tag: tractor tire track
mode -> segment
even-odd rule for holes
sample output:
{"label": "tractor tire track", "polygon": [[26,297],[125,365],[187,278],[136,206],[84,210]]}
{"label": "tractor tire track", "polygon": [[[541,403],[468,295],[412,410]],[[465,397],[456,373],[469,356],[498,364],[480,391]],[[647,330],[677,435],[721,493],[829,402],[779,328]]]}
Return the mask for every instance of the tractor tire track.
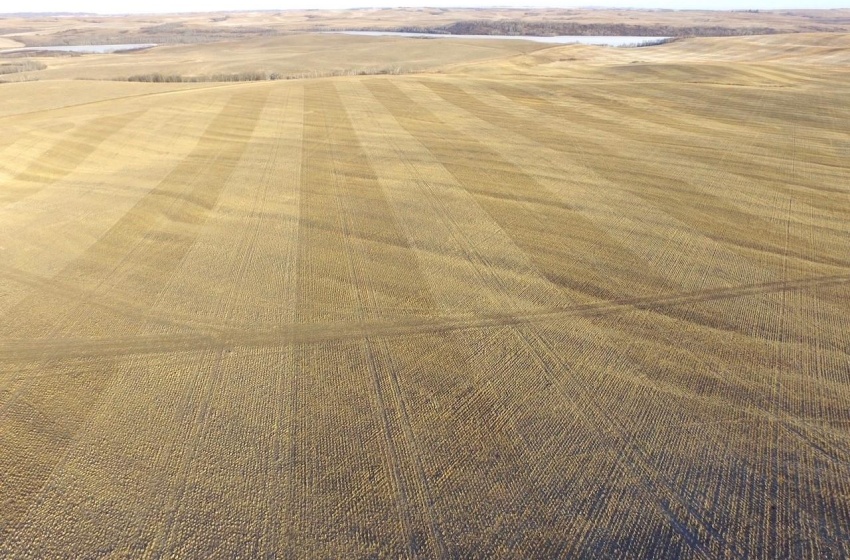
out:
{"label": "tractor tire track", "polygon": [[228,330],[218,333],[182,333],[102,338],[0,339],[0,361],[43,359],[53,356],[76,357],[92,357],[113,352],[122,355],[191,351],[203,348],[227,345],[278,346],[316,344],[367,337],[391,338],[461,330],[496,328],[548,321],[556,321],[574,316],[583,317],[607,316],[633,310],[659,311],[691,304],[794,291],[800,291],[817,287],[850,284],[850,275],[836,275],[793,280],[768,282],[728,288],[718,288],[699,292],[647,297],[626,298],[554,309],[532,311],[434,317],[409,317],[316,323],[299,322],[266,331]]}

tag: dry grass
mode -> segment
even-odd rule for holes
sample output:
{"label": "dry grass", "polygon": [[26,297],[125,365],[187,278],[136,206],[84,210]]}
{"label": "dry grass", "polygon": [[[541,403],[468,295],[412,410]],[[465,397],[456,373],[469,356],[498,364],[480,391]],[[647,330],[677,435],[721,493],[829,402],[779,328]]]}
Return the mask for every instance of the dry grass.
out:
{"label": "dry grass", "polygon": [[[801,36],[688,41],[642,50],[571,47],[509,53],[503,45],[457,44],[442,73],[216,85],[62,81],[3,85],[0,200],[0,557],[16,558],[89,557],[847,557],[850,538],[850,325],[849,80],[843,37]],[[63,77],[110,76],[148,56],[186,72],[240,71],[234,52],[208,61],[197,46],[198,62],[178,48],[101,58],[84,56],[44,71]],[[424,56],[418,41],[340,39],[318,44],[294,37],[298,60],[328,65],[344,49],[365,60],[386,52],[404,59]]]}

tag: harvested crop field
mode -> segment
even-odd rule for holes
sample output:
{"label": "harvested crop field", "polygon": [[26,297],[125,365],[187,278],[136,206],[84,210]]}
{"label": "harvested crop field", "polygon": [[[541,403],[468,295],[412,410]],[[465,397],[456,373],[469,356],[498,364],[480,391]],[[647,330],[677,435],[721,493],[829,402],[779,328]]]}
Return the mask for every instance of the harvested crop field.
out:
{"label": "harvested crop field", "polygon": [[850,41],[843,35],[807,35],[687,40],[643,50],[572,46],[498,51],[419,74],[304,79],[230,84],[157,84],[49,79],[0,87],[0,446],[0,556],[7,558],[543,557],[838,558],[850,556],[850,109]]}

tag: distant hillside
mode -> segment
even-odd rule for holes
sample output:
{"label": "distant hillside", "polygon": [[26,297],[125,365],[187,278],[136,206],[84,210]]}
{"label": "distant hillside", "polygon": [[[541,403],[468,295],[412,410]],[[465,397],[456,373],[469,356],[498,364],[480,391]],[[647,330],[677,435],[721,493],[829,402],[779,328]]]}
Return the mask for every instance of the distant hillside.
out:
{"label": "distant hillside", "polygon": [[6,13],[0,12],[0,17],[32,18],[57,17],[82,17],[80,16],[88,17],[97,15],[97,14],[86,12],[20,12]]}
{"label": "distant hillside", "polygon": [[492,21],[480,20],[476,21],[463,21],[441,26],[400,26],[394,31],[462,35],[550,36],[598,36],[602,35],[617,36],[688,37],[714,37],[775,34],[782,31],[769,27],[730,27],[715,25],[707,26],[643,25],[637,24],[603,23],[551,22],[514,20]]}

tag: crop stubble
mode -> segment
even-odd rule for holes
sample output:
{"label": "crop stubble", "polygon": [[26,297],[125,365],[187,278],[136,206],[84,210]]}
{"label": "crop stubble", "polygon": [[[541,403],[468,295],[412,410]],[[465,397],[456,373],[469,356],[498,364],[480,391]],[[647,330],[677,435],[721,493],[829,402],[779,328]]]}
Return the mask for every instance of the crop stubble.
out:
{"label": "crop stubble", "polygon": [[[25,134],[0,149],[21,159],[0,183],[11,262],[1,264],[0,381],[0,554],[11,557],[92,556],[606,556],[756,557],[848,555],[850,498],[848,266],[846,84],[821,80],[795,67],[704,67],[699,79],[753,80],[752,86],[685,82],[691,63],[635,69],[613,65],[581,70],[596,81],[552,81],[550,75],[494,80],[511,65],[444,76],[360,78],[238,85],[88,104],[67,130]],[[69,207],[55,254],[34,229],[48,219],[44,204]],[[87,192],[97,166],[121,156],[140,177],[123,185],[113,170],[99,179],[103,195]],[[20,132],[38,114],[10,116]],[[101,214],[110,193],[121,199],[116,209]],[[637,71],[646,80],[638,90],[627,82]],[[141,125],[158,127],[159,136],[143,136]],[[75,110],[57,108],[59,124]]]}

